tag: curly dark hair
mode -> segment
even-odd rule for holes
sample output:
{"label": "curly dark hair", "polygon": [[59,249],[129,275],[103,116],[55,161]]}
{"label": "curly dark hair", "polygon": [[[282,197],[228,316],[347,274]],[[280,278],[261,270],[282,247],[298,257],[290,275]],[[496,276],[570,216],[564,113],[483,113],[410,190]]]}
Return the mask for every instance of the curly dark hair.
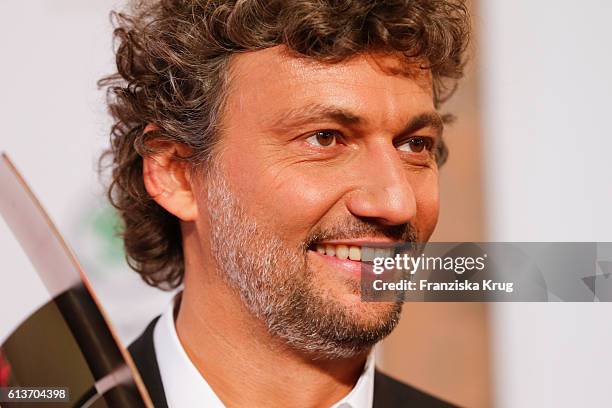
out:
{"label": "curly dark hair", "polygon": [[[143,156],[152,153],[144,142],[151,137],[185,144],[194,154],[188,158],[194,165],[205,163],[210,157],[217,135],[217,119],[222,111],[228,82],[227,73],[232,56],[239,53],[284,45],[296,55],[331,63],[342,61],[363,52],[384,52],[403,53],[407,59],[419,58],[432,73],[434,101],[437,107],[451,94],[463,72],[470,29],[468,10],[462,0],[159,0],[136,2],[128,12],[111,13],[115,28],[117,72],[100,80],[99,85],[106,88],[109,110],[115,121],[111,131],[111,145],[100,160],[112,168],[112,180],[108,189],[109,198],[123,219],[123,236],[128,263],[148,284],[164,289],[176,288],[182,282],[184,271],[181,231],[178,219],[158,205],[147,193],[143,180]],[[446,148],[442,147],[438,154],[439,165],[446,159]],[[157,130],[144,132],[146,124],[156,124]]]}

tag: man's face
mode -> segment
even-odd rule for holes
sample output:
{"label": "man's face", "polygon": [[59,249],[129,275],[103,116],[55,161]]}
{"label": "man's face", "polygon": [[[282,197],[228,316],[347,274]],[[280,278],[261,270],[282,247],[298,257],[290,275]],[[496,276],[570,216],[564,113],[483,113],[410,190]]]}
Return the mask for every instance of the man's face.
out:
{"label": "man's face", "polygon": [[438,213],[438,171],[433,151],[441,135],[441,122],[433,104],[431,76],[428,71],[402,66],[401,60],[393,56],[370,55],[356,57],[346,62],[327,64],[289,56],[280,47],[239,55],[232,61],[230,87],[214,163],[205,175],[202,192],[197,198],[203,232],[209,239],[210,251],[219,272],[237,290],[249,310],[265,321],[270,331],[299,349],[327,356],[349,356],[363,351],[389,333],[397,322],[402,305],[394,303],[363,303],[359,295],[360,251],[363,246],[377,246],[404,241],[427,241],[435,227]]}

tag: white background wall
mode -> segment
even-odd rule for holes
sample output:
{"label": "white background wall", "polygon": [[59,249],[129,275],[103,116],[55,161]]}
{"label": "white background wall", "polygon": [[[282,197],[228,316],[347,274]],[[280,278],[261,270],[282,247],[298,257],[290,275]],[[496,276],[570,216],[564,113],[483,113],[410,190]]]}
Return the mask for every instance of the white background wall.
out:
{"label": "white background wall", "polygon": [[[96,215],[105,205],[101,184],[96,173],[97,158],[107,143],[110,120],[106,113],[103,93],[97,89],[96,80],[114,70],[109,13],[114,4],[103,0],[29,0],[25,1],[0,1],[0,150],[9,154],[83,263],[121,336],[127,341],[135,337],[143,327],[167,302],[168,294],[147,288],[135,274],[99,255],[91,247],[107,237],[91,236],[92,224]],[[0,220],[0,257],[2,261],[1,280],[8,279],[11,285],[0,285],[0,340],[27,314],[46,301],[43,289],[17,245],[9,240],[5,223]],[[19,286],[37,288],[31,299],[20,296]]]}
{"label": "white background wall", "polygon": [[[487,199],[489,234],[492,241],[612,241],[612,167],[610,157],[612,142],[608,120],[612,94],[612,49],[608,42],[612,37],[612,3],[601,0],[570,1],[562,0],[483,0],[476,17],[481,33],[476,45],[481,61]],[[32,0],[25,2],[0,2],[0,124],[0,150],[8,151],[78,254],[87,257],[88,246],[78,224],[88,219],[83,208],[95,209],[102,205],[99,183],[94,171],[96,159],[107,140],[108,119],[95,80],[113,70],[108,11],[113,7],[103,0]],[[493,316],[497,404],[502,407],[583,406],[609,406],[607,368],[612,364],[612,304],[515,304],[495,306]],[[166,303],[168,296],[144,287],[133,273],[117,268],[112,271],[91,276],[124,339],[129,340]],[[9,276],[11,283],[26,285],[27,261],[14,256],[20,251],[1,237],[7,230],[0,222],[0,251],[3,265],[2,280]],[[16,291],[8,291],[0,287],[0,339],[16,320],[13,310],[6,307],[20,300]]]}
{"label": "white background wall", "polygon": [[[599,0],[572,1],[566,0],[482,0],[477,18],[481,29],[479,43],[484,133],[487,213],[490,241],[612,241],[612,133],[610,129],[610,109],[612,105],[612,23],[612,2]],[[598,407],[611,406],[609,386],[612,357],[612,304],[550,304],[495,304],[491,319],[494,329],[493,348],[495,365],[497,402],[499,407]]]}

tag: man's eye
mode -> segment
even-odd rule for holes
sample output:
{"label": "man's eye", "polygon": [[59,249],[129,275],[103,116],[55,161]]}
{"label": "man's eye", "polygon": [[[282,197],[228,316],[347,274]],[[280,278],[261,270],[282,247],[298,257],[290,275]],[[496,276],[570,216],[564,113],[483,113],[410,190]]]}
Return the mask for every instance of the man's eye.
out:
{"label": "man's eye", "polygon": [[312,135],[305,140],[310,144],[321,147],[332,147],[336,145],[338,140],[337,140],[339,136],[336,132],[323,130],[325,131],[318,131]]}
{"label": "man's eye", "polygon": [[430,151],[433,146],[433,142],[430,138],[424,137],[415,137],[410,139],[398,146],[398,150],[414,153],[419,153],[425,150]]}

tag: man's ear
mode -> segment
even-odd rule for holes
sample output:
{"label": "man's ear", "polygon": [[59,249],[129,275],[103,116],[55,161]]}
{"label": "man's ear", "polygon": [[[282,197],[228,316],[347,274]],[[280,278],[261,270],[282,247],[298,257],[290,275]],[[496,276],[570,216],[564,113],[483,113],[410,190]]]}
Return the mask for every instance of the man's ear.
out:
{"label": "man's ear", "polygon": [[197,206],[195,194],[195,187],[192,182],[188,162],[179,158],[186,157],[191,153],[189,148],[183,145],[157,139],[153,139],[146,142],[152,152],[143,157],[143,178],[145,187],[150,196],[163,208],[183,221],[194,221],[197,217]]}

